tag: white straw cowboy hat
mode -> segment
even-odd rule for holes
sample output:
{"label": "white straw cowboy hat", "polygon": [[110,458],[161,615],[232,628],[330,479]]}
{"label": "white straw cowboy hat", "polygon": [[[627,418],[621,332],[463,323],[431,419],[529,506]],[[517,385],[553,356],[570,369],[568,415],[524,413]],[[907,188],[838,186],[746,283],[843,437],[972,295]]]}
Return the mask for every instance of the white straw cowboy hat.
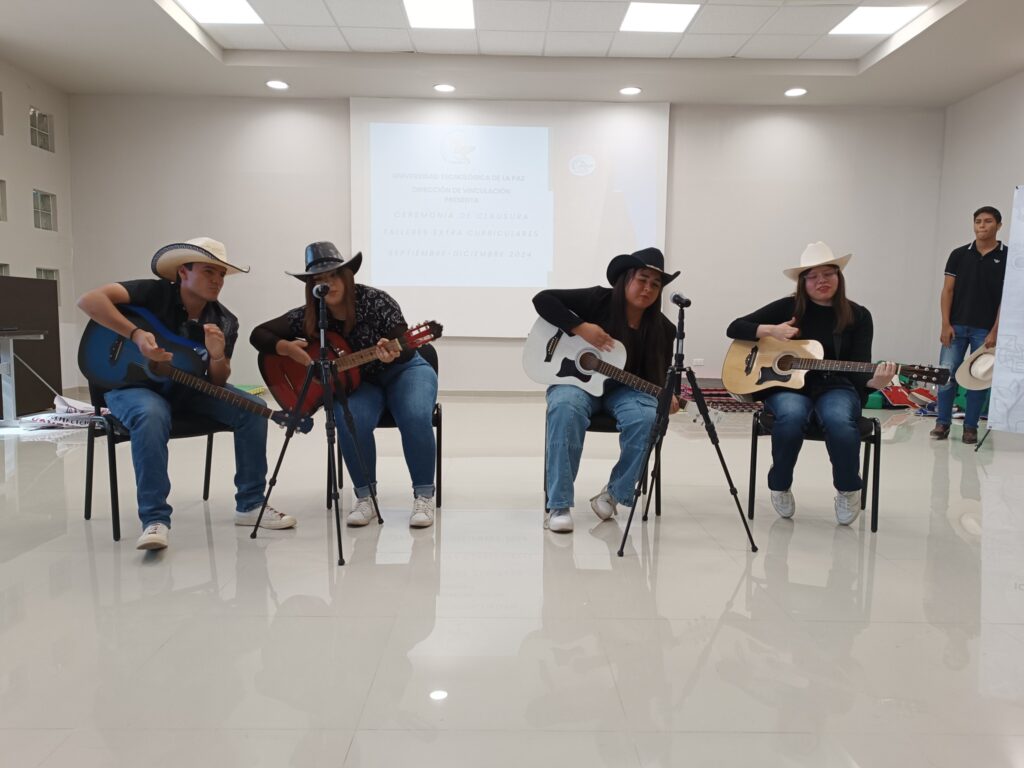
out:
{"label": "white straw cowboy hat", "polygon": [[226,256],[226,248],[221,242],[205,237],[198,237],[182,243],[174,243],[163,247],[154,254],[151,264],[151,269],[157,276],[173,282],[176,280],[179,267],[189,263],[204,263],[225,267],[228,274],[249,272],[250,267],[241,267],[228,262]]}
{"label": "white straw cowboy hat", "polygon": [[956,380],[958,384],[968,390],[983,390],[991,388],[996,357],[995,348],[982,346],[977,349],[966,358],[956,372]]}
{"label": "white straw cowboy hat", "polygon": [[801,273],[816,267],[834,265],[841,271],[851,258],[852,254],[836,257],[830,247],[821,240],[807,245],[800,257],[800,266],[783,270],[784,274],[794,281],[798,280]]}

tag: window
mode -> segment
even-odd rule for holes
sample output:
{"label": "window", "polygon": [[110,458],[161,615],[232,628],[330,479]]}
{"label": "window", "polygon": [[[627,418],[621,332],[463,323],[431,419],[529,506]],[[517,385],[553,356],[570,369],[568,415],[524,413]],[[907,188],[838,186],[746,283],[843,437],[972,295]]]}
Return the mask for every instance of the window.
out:
{"label": "window", "polygon": [[10,265],[6,263],[0,263],[0,276],[10,276]]}
{"label": "window", "polygon": [[0,222],[7,221],[7,205],[6,184],[5,180],[0,179]]}
{"label": "window", "polygon": [[54,152],[53,127],[53,116],[44,113],[30,106],[30,122],[31,144],[51,152]]}
{"label": "window", "polygon": [[3,94],[4,93],[0,92],[0,135],[3,135],[4,132],[3,127]]}
{"label": "window", "polygon": [[55,195],[39,190],[33,190],[33,198],[34,226],[39,229],[57,231],[57,218],[56,199]]}

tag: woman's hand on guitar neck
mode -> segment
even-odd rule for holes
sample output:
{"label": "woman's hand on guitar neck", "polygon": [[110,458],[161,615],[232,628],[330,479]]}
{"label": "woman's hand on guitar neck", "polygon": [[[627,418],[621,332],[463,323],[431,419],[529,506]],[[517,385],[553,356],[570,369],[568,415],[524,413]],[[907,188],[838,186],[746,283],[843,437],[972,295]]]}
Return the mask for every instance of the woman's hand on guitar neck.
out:
{"label": "woman's hand on guitar neck", "polygon": [[878,365],[872,378],[867,382],[867,386],[874,389],[880,390],[890,385],[897,371],[897,364],[892,362],[883,362]]}
{"label": "woman's hand on guitar neck", "polygon": [[795,327],[796,318],[794,317],[787,322],[775,325],[763,324],[758,326],[757,331],[757,337],[760,339],[769,336],[780,341],[785,341],[795,338],[799,333],[799,328]]}
{"label": "woman's hand on guitar neck", "polygon": [[308,366],[313,362],[309,355],[305,350],[308,345],[307,341],[303,339],[289,340],[282,339],[277,342],[275,346],[275,352],[280,355],[288,357],[301,365]]}
{"label": "woman's hand on guitar neck", "polygon": [[377,359],[386,364],[392,362],[399,357],[400,352],[393,349],[393,345],[391,341],[385,338],[381,338],[374,349]]}
{"label": "woman's hand on guitar neck", "polygon": [[585,322],[571,329],[573,334],[580,337],[598,349],[604,351],[611,351],[614,347],[615,340],[597,324]]}

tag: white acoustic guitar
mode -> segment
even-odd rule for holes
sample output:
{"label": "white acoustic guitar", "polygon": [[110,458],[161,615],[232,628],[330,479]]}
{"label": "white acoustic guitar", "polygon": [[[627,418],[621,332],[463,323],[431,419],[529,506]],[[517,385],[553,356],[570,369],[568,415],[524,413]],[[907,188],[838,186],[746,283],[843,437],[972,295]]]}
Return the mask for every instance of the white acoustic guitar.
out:
{"label": "white acoustic guitar", "polygon": [[[775,387],[798,389],[803,387],[807,370],[847,373],[875,373],[876,363],[830,360],[825,360],[823,346],[817,340],[796,340],[782,341],[768,337],[755,341],[733,341],[727,352],[723,365],[722,378],[725,388],[735,396],[747,396],[759,391]],[[949,380],[950,372],[946,368],[922,365],[897,364],[897,372],[913,380],[943,385]]]}
{"label": "white acoustic guitar", "polygon": [[611,352],[599,350],[581,337],[568,334],[539,317],[526,340],[523,356],[524,371],[533,380],[542,384],[572,384],[595,396],[603,396],[605,383],[610,379],[656,397],[661,396],[662,388],[622,369],[626,362],[627,354],[625,347],[617,340]]}

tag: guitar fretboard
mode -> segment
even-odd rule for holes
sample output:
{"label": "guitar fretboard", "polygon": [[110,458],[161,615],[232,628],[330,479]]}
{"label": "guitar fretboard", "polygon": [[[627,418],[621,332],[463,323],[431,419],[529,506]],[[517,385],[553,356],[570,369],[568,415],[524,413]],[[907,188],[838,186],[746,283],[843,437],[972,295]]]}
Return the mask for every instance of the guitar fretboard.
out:
{"label": "guitar fretboard", "polygon": [[[822,360],[811,358],[793,358],[790,362],[790,368],[794,369],[860,373],[872,373],[876,370],[877,364],[861,362],[828,360]],[[904,368],[898,365],[897,374]]]}
{"label": "guitar fretboard", "polygon": [[622,370],[603,361],[598,361],[593,370],[605,376],[639,391],[649,394],[655,397],[660,397],[662,392],[662,388],[655,385],[650,382],[635,375]]}
{"label": "guitar fretboard", "polygon": [[[345,371],[372,361],[376,359],[376,346],[372,346],[358,351],[343,355],[335,361],[335,368],[340,371]],[[393,339],[388,342],[386,346],[395,352],[402,352],[405,347],[400,339]]]}
{"label": "guitar fretboard", "polygon": [[172,380],[176,382],[197,390],[209,395],[228,402],[233,405],[270,420],[273,414],[272,410],[261,405],[232,391],[213,384],[203,379],[172,367],[169,375]]}

